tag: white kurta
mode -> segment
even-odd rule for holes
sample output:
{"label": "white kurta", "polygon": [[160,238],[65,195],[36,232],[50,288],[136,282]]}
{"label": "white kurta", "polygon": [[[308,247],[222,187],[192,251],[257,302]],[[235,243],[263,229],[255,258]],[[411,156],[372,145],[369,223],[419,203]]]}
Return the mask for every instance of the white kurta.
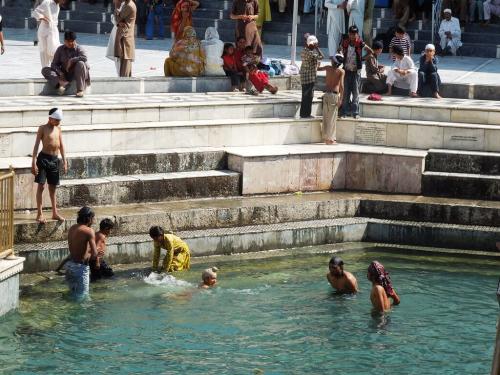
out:
{"label": "white kurta", "polygon": [[[110,59],[115,62],[115,66],[117,73],[118,76],[120,76],[120,63],[119,58],[115,57],[114,49],[115,45],[116,36],[117,30],[117,24],[115,15],[114,14],[111,16],[111,20],[113,24],[113,26],[108,42],[106,53],[106,57]],[[118,9],[119,12],[122,8],[124,3],[123,4],[123,1]]]}
{"label": "white kurta", "polygon": [[210,76],[224,76],[223,63],[222,55],[223,53],[224,43],[219,39],[219,35],[215,27],[207,27],[205,34],[205,39],[201,41],[201,45],[203,50],[205,54],[205,75]]}
{"label": "white kurta", "polygon": [[[418,88],[418,74],[413,61],[410,56],[406,55],[400,60],[396,59],[393,66],[387,75],[387,84],[392,86],[393,85],[399,88],[410,89],[410,92],[416,93]],[[397,68],[403,70],[408,70],[408,73],[404,76],[394,70]]]}
{"label": "white kurta", "polygon": [[[40,24],[38,30],[38,43],[42,67],[50,67],[54,55],[56,50],[60,45],[59,32],[57,27],[58,23],[59,10],[60,10],[59,4],[55,3],[54,0],[44,0],[39,6],[34,9],[32,15]],[[43,18],[46,20],[41,20]]]}
{"label": "white kurta", "polygon": [[487,0],[483,3],[484,11],[484,18],[486,21],[490,20],[492,14],[498,16],[500,16],[500,0]]}
{"label": "white kurta", "polygon": [[364,14],[365,8],[365,0],[348,0],[347,8],[349,15],[349,26],[354,25],[358,27],[360,36],[363,37]]}
{"label": "white kurta", "polygon": [[[448,21],[444,18],[441,22],[439,30],[440,41],[440,45],[443,50],[450,46],[452,54],[456,56],[457,49],[462,46],[461,37],[461,31],[460,24],[458,18],[453,17]],[[445,33],[450,31],[453,39],[448,39]]]}
{"label": "white kurta", "polygon": [[341,38],[345,31],[345,24],[344,9],[338,8],[336,7],[343,3],[343,0],[326,0],[325,5],[328,9],[327,28],[329,53],[330,57],[335,55],[338,49],[341,42]]}

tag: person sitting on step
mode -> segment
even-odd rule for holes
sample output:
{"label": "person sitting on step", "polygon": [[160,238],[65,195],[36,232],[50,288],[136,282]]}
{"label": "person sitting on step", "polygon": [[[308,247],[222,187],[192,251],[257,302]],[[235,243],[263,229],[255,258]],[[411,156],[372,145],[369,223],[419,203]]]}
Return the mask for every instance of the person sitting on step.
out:
{"label": "person sitting on step", "polygon": [[375,41],[372,47],[373,53],[368,53],[365,59],[366,72],[367,80],[364,87],[365,92],[370,94],[375,93],[382,94],[387,91],[387,85],[386,81],[387,77],[384,73],[385,66],[378,63],[378,58],[381,54],[383,50],[383,44],[379,41]]}
{"label": "person sitting on step", "polygon": [[197,39],[196,32],[193,27],[189,26],[184,28],[183,37],[176,41],[169,53],[169,57],[165,60],[164,67],[165,76],[182,77],[195,77],[203,75],[205,68],[205,56],[199,40]]}
{"label": "person sitting on step", "polygon": [[387,78],[388,90],[387,95],[392,95],[392,87],[397,83],[401,84],[405,86],[409,86],[411,97],[417,97],[418,81],[418,75],[413,61],[409,55],[405,55],[403,49],[399,46],[393,46],[393,52],[396,57],[396,60],[392,68],[388,73]]}
{"label": "person sitting on step", "polygon": [[424,97],[432,96],[437,99],[441,99],[439,92],[439,88],[441,81],[438,72],[438,61],[435,55],[435,46],[432,44],[428,44],[425,48],[424,52],[420,58],[420,62],[418,72],[418,95]]}
{"label": "person sitting on step", "polygon": [[49,85],[57,89],[59,94],[62,95],[72,80],[76,81],[76,97],[83,97],[87,85],[90,85],[90,81],[88,60],[84,51],[76,42],[76,34],[72,31],[66,31],[64,34],[64,44],[58,47],[56,51],[50,67],[44,67],[41,72],[44,77],[48,80]]}
{"label": "person sitting on step", "polygon": [[443,55],[451,54],[456,56],[458,49],[462,46],[461,37],[461,32],[460,23],[458,19],[452,16],[452,11],[449,9],[444,9],[444,18],[441,22],[440,27],[438,33],[440,37],[440,45]]}
{"label": "person sitting on step", "polygon": [[[188,245],[177,236],[170,232],[166,233],[161,226],[152,226],[148,232],[154,243],[152,271],[157,272],[170,272],[190,269],[190,251]],[[161,267],[159,267],[160,254],[162,248],[167,251]]]}

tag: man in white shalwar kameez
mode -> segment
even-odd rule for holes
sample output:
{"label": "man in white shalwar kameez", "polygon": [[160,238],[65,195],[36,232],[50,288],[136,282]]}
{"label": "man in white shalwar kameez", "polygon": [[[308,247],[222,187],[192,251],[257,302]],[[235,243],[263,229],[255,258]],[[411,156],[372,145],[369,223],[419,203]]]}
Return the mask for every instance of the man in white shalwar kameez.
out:
{"label": "man in white shalwar kameez", "polygon": [[60,45],[59,32],[57,26],[60,7],[59,4],[62,0],[44,0],[41,4],[33,10],[32,16],[40,23],[38,30],[38,43],[42,67],[50,67],[54,55],[56,50]]}
{"label": "man in white shalwar kameez", "polygon": [[486,24],[490,23],[491,16],[492,14],[498,17],[500,17],[500,0],[487,0],[483,3],[484,15],[484,20]]}
{"label": "man in white shalwar kameez", "polygon": [[365,5],[365,0],[348,0],[347,6],[347,10],[349,15],[349,26],[356,25],[359,31],[359,35],[362,36],[363,34],[364,17]]}
{"label": "man in white shalwar kameez", "polygon": [[439,30],[440,41],[440,45],[443,52],[450,52],[454,55],[456,55],[458,48],[462,47],[461,36],[461,31],[460,24],[458,18],[452,17],[452,13],[450,9],[445,9],[443,13],[444,13],[444,18],[441,22]]}
{"label": "man in white shalwar kameez", "polygon": [[328,9],[327,28],[328,40],[329,56],[331,57],[335,56],[340,45],[342,39],[342,35],[345,34],[345,20],[344,11],[347,6],[347,0],[326,0],[325,5]]}

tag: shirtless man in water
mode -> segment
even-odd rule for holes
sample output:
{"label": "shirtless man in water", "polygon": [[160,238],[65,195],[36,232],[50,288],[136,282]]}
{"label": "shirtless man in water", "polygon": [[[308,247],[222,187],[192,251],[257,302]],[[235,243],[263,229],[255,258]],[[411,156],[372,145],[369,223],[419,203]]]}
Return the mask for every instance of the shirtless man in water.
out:
{"label": "shirtless man in water", "polygon": [[[60,152],[62,159],[64,173],[67,173],[67,164],[60,126],[63,117],[61,109],[54,108],[49,111],[49,116],[48,123],[39,127],[37,134],[32,156],[32,174],[35,175],[35,181],[38,185],[36,196],[37,206],[37,215],[36,220],[43,225],[46,221],[42,212],[42,195],[46,182],[48,183],[50,200],[52,205],[52,219],[64,222],[64,218],[58,213],[56,202],[56,187],[60,184],[59,175],[60,162],[58,157]],[[42,142],[42,151],[38,153],[40,142]]]}
{"label": "shirtless man in water", "polygon": [[80,298],[89,294],[89,277],[90,273],[89,262],[92,259],[96,259],[98,255],[95,239],[95,235],[94,231],[91,227],[94,221],[95,215],[91,208],[84,207],[79,210],[77,218],[77,223],[70,227],[68,234],[68,244],[70,255],[70,259],[65,263],[66,273],[66,280],[73,296]]}
{"label": "shirtless man in water", "polygon": [[332,257],[329,263],[329,268],[330,272],[327,274],[327,278],[331,285],[337,292],[342,293],[356,293],[359,291],[357,281],[353,274],[343,270],[344,261],[339,257]]}
{"label": "shirtless man in water", "polygon": [[331,66],[324,66],[317,69],[320,71],[326,71],[326,89],[323,98],[323,111],[322,136],[326,144],[331,145],[336,144],[336,126],[338,109],[341,107],[344,90],[344,70],[340,68],[344,60],[342,54],[336,54],[331,60]]}

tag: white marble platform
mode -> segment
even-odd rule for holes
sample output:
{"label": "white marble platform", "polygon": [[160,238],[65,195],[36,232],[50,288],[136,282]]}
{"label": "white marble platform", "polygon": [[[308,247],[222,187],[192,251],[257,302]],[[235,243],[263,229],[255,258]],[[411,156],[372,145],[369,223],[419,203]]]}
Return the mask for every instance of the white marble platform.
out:
{"label": "white marble platform", "polygon": [[[394,193],[404,193],[419,194],[421,190],[421,177],[424,167],[425,151],[382,147],[341,144],[337,145],[306,145],[272,146],[248,148],[228,148],[229,157],[228,161],[230,169],[242,173],[242,194],[282,193],[302,191],[339,190],[358,190]],[[266,176],[273,176],[273,178],[263,178]]]}

